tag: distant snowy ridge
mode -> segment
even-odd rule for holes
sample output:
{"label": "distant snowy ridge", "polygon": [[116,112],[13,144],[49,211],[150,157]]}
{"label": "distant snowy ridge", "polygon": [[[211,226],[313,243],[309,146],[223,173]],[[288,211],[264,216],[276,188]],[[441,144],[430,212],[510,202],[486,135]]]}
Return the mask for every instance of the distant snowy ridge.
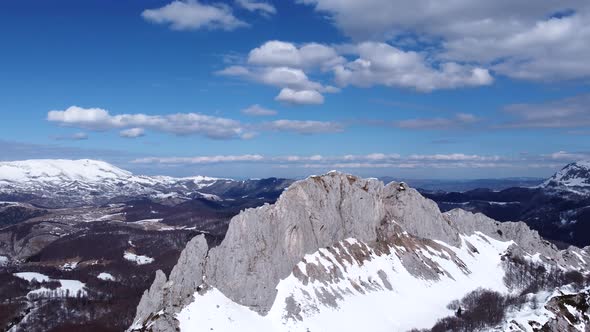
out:
{"label": "distant snowy ridge", "polygon": [[145,196],[160,199],[187,199],[192,192],[205,188],[221,180],[228,181],[232,180],[201,176],[178,178],[163,176],[147,176],[137,175],[102,161],[85,159],[77,160],[51,159],[39,159],[19,161],[0,162],[0,194],[22,196],[31,195],[36,198],[36,203],[48,202],[57,205],[72,206],[90,204],[102,204],[118,197],[136,197]]}

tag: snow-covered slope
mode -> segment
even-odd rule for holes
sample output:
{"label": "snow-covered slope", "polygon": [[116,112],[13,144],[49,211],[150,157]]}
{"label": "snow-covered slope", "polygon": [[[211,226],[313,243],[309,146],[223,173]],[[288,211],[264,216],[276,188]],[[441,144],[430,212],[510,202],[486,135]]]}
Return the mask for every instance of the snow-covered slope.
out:
{"label": "snow-covered slope", "polygon": [[216,183],[219,179],[201,176],[182,178],[177,178],[162,176],[139,176],[102,161],[85,159],[79,160],[62,160],[41,159],[21,161],[0,162],[0,194],[11,195],[18,197],[33,196],[36,203],[45,203],[58,206],[72,206],[88,204],[101,204],[118,197],[128,197],[147,196],[156,198],[173,196],[182,198],[192,194],[196,190],[201,189]]}
{"label": "snow-covered slope", "polygon": [[571,163],[567,165],[543,183],[541,186],[550,189],[569,191],[582,194],[590,194],[590,161],[578,161],[580,162]]}
{"label": "snow-covered slope", "polygon": [[[400,234],[401,245],[389,247],[384,251],[353,239],[345,240],[306,256],[296,266],[291,274],[277,285],[278,294],[268,315],[262,316],[244,306],[234,303],[215,288],[194,294],[196,300],[183,309],[177,316],[181,331],[258,331],[262,332],[285,331],[373,331],[378,332],[407,331],[413,328],[430,328],[439,319],[454,313],[445,306],[460,295],[482,287],[506,292],[506,288],[502,282],[503,273],[500,257],[511,243],[498,241],[481,234],[465,236],[462,240],[475,246],[479,251],[476,255],[464,245],[460,248],[439,244],[417,243],[407,235]],[[408,254],[408,249],[425,262],[418,269],[434,268],[441,271],[438,279],[422,278],[406,269],[401,257]],[[409,242],[417,247],[409,247],[402,242]]]}
{"label": "snow-covered slope", "polygon": [[37,160],[31,160],[7,162],[0,162],[0,181],[11,183],[41,182],[54,183],[59,183],[75,181],[90,182],[96,182],[104,180],[119,179],[128,179],[133,175],[129,172],[121,169],[102,161],[84,159],[80,160],[46,159],[41,159]]}
{"label": "snow-covered slope", "polygon": [[454,314],[446,305],[481,287],[505,294],[522,290],[504,280],[506,267],[512,260],[539,264],[550,270],[588,272],[589,251],[576,248],[560,251],[522,223],[500,223],[481,215],[458,210],[441,213],[435,203],[423,197],[415,190],[395,181],[386,185],[374,179],[363,179],[335,172],[320,176],[314,176],[294,184],[283,192],[276,204],[247,210],[233,218],[224,241],[218,246],[209,248],[204,237],[199,236],[190,241],[168,277],[159,271],[151,288],[144,293],[131,330],[166,331],[284,331],[405,331],[415,328],[430,328],[438,319]]}

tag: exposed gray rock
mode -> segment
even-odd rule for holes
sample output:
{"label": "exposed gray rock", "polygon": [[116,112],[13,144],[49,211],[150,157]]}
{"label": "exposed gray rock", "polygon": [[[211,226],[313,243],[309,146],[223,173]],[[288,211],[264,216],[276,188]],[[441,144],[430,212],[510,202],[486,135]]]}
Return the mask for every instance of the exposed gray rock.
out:
{"label": "exposed gray rock", "polygon": [[459,234],[456,229],[440,211],[437,204],[433,201],[426,199],[416,190],[396,182],[390,182],[384,189],[383,198],[389,218],[391,218],[403,226],[404,230],[413,235],[434,240],[439,240],[452,245],[456,246],[460,244]]}
{"label": "exposed gray rock", "polygon": [[165,274],[161,270],[157,270],[155,279],[150,289],[145,291],[139,303],[134,321],[134,326],[148,326],[155,331],[172,331],[176,329],[177,322],[174,317],[183,307],[193,301],[193,294],[203,282],[204,270],[208,249],[207,243],[204,235],[199,235],[192,239],[181,253],[177,263],[170,273],[170,277],[167,281]]}
{"label": "exposed gray rock", "polygon": [[590,295],[588,291],[584,291],[577,294],[557,296],[548,301],[548,303],[544,307],[554,314],[554,317],[545,324],[542,330],[547,331],[574,332],[580,330],[576,327],[580,325],[585,327],[584,332],[590,331]]}
{"label": "exposed gray rock", "polygon": [[385,219],[384,202],[380,199],[384,184],[374,179],[366,180],[338,173],[331,173],[324,176],[312,177],[306,180],[297,182],[287,189],[275,204],[245,211],[232,219],[225,239],[221,245],[211,250],[207,268],[207,282],[216,287],[225,294],[231,294],[231,299],[264,314],[270,309],[276,295],[275,288],[279,281],[289,275],[296,264],[307,254],[315,252],[318,248],[327,246],[350,237],[369,242],[375,241],[377,237],[376,231],[380,222]]}

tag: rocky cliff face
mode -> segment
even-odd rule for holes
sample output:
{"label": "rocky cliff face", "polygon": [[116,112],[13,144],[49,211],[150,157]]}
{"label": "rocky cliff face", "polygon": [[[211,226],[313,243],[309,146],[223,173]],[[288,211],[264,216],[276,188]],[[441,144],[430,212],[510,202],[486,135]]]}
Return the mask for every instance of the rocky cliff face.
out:
{"label": "rocky cliff face", "polygon": [[[559,251],[521,223],[500,223],[480,215],[457,210],[442,214],[435,203],[423,197],[415,190],[395,181],[386,185],[375,179],[363,179],[335,172],[296,182],[283,192],[276,204],[246,210],[233,218],[224,241],[218,247],[208,248],[204,237],[199,236],[188,244],[169,278],[159,271],[151,288],[143,294],[132,329],[157,331],[227,329],[270,331],[338,330],[339,323],[346,331],[360,320],[366,325],[374,321],[381,330],[431,326],[436,319],[448,314],[447,303],[478,287],[485,287],[505,292],[501,259],[509,253],[544,262],[551,266],[587,270],[590,257],[585,250],[574,248],[567,251]],[[421,311],[434,313],[416,326],[411,314],[417,310],[411,305],[422,305]],[[362,303],[372,306],[379,303],[390,310],[377,309],[361,314],[365,308]]]}

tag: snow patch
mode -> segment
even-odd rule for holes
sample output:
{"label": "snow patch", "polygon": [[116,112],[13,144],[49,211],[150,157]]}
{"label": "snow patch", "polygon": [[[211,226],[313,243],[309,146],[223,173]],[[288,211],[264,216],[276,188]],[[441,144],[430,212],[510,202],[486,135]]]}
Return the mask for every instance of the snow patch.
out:
{"label": "snow patch", "polygon": [[30,291],[27,295],[27,297],[31,296],[52,297],[83,297],[87,295],[87,291],[85,289],[85,284],[77,280],[57,279],[57,281],[62,285],[56,289],[51,289],[43,287]]}
{"label": "snow patch", "polygon": [[49,277],[43,274],[35,272],[21,272],[17,273],[12,274],[19,278],[26,280],[26,281],[31,282],[35,280],[38,282],[45,282],[49,281]]}
{"label": "snow patch", "polygon": [[97,277],[99,279],[105,281],[115,281],[115,279],[113,275],[109,273],[105,272],[101,272]]}
{"label": "snow patch", "polygon": [[19,272],[12,275],[30,282],[43,282],[56,281],[60,283],[60,286],[55,289],[51,289],[43,287],[30,291],[27,295],[27,297],[31,296],[36,297],[71,297],[86,296],[87,292],[85,289],[85,284],[77,280],[61,279],[53,279],[46,275],[35,272]]}
{"label": "snow patch", "polygon": [[126,251],[124,254],[123,258],[138,265],[145,265],[154,262],[154,259],[150,257],[142,255],[138,255],[131,252]]}

